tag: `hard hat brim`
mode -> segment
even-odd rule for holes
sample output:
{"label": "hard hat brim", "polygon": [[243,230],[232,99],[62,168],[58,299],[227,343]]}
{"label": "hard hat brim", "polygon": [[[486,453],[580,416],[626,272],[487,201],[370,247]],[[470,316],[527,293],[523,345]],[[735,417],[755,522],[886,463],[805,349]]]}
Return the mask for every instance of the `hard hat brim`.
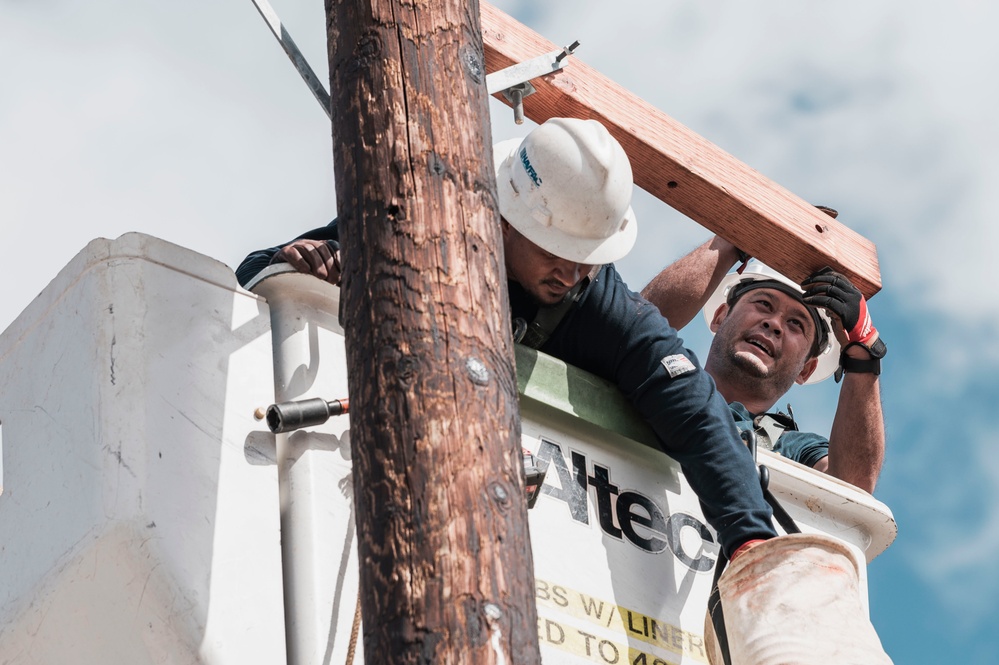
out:
{"label": "hard hat brim", "polygon": [[543,249],[561,258],[578,263],[593,265],[611,263],[625,257],[635,244],[637,237],[637,220],[630,205],[621,221],[621,229],[609,238],[591,239],[568,235],[557,228],[535,222],[530,210],[513,186],[510,170],[523,139],[510,139],[495,144],[493,148],[500,213],[516,230],[529,240]]}
{"label": "hard hat brim", "polygon": [[[709,329],[715,313],[720,306],[727,301],[727,297],[731,288],[744,279],[765,280],[777,279],[797,289],[802,290],[794,282],[775,271],[771,274],[762,272],[761,267],[766,267],[758,262],[753,262],[743,274],[735,272],[727,274],[721,281],[718,286],[708,299],[703,309],[704,316]],[[839,366],[840,352],[840,345],[833,332],[832,323],[828,314],[823,308],[816,308],[820,317],[829,328],[829,342],[826,348],[818,355],[818,364],[809,378],[805,381],[805,385],[811,385],[821,382],[833,375]]]}

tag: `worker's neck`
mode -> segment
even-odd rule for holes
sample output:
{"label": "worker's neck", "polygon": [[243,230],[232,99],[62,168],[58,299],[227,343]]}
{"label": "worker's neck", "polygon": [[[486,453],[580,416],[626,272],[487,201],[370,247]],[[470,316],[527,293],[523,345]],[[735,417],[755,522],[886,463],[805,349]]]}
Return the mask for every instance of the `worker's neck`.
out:
{"label": "worker's neck", "polygon": [[780,395],[772,396],[762,395],[759,382],[741,381],[733,381],[724,376],[713,374],[708,367],[708,371],[714,379],[718,390],[727,403],[739,402],[753,415],[764,413],[770,410],[780,397]]}

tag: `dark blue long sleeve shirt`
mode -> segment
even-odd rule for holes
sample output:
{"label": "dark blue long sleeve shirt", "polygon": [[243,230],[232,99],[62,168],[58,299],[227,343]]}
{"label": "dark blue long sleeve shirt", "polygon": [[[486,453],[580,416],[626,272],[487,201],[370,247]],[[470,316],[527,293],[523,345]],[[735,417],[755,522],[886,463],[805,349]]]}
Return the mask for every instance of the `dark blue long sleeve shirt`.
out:
{"label": "dark blue long sleeve shirt", "polygon": [[[771,520],[771,509],[764,499],[753,458],[741,440],[728,407],[693,354],[684,348],[680,337],[653,305],[628,289],[612,264],[602,267],[585,290],[539,350],[615,383],[655,432],[663,450],[679,462],[687,480],[699,498],[707,521],[717,532],[724,552],[728,555],[746,540],[776,536]],[[519,284],[509,281],[512,317],[533,321],[539,306]],[[281,246],[251,253],[235,271],[243,286],[267,265]],[[298,237],[337,243],[336,219],[328,225]]]}
{"label": "dark blue long sleeve shirt", "polygon": [[[717,532],[726,555],[747,540],[774,536],[770,509],[763,496],[755,465],[748,448],[742,443],[728,407],[708,374],[702,369],[693,353],[684,348],[678,334],[650,303],[628,289],[612,264],[602,267],[577,302],[539,350],[615,383],[655,432],[663,450],[679,463],[688,481],[700,500],[705,517]],[[539,306],[518,283],[509,282],[512,316],[532,321]]]}
{"label": "dark blue long sleeve shirt", "polygon": [[[254,251],[246,257],[235,270],[238,283],[244,287],[262,270],[269,264],[273,257],[282,248],[292,241],[288,243],[265,249]],[[294,239],[326,240],[333,250],[339,249],[339,243],[337,225],[337,220],[333,219],[328,225],[311,230]]]}

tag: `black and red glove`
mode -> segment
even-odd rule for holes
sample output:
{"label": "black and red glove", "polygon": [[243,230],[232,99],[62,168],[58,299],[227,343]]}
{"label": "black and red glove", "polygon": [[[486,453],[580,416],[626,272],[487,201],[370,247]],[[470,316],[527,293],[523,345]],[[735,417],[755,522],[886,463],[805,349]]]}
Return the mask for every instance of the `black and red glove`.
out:
{"label": "black and red glove", "polygon": [[807,305],[824,308],[839,319],[850,343],[859,344],[869,349],[878,337],[878,332],[872,323],[865,297],[845,276],[827,267],[813,274],[801,284],[805,292],[803,298]]}
{"label": "black and red glove", "polygon": [[[827,267],[810,276],[801,284],[805,292],[803,298],[806,305],[823,308],[839,319],[847,339],[840,353],[840,366],[835,374],[836,382],[841,381],[844,372],[880,375],[881,369],[880,360],[885,356],[887,349],[877,330],[872,323],[865,298],[855,286],[844,276]],[[856,346],[866,350],[869,359],[857,359],[846,352]]]}

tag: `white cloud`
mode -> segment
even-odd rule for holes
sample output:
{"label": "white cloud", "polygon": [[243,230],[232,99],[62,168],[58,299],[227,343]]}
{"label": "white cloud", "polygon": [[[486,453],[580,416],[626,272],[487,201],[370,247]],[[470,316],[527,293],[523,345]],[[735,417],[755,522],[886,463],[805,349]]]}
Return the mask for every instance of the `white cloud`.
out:
{"label": "white cloud", "polygon": [[[805,198],[840,208],[842,221],[877,242],[885,287],[905,310],[924,312],[924,321],[946,340],[926,362],[958,378],[982,360],[982,351],[995,360],[999,350],[979,335],[999,329],[999,298],[992,296],[986,270],[999,244],[999,224],[993,224],[992,184],[999,175],[999,129],[993,119],[999,85],[985,64],[999,60],[999,44],[991,36],[999,8],[968,2],[948,4],[946,13],[929,1],[908,3],[905,8],[875,3],[726,2],[712,4],[692,1],[651,4],[618,2],[616,12],[563,12],[552,6],[533,27],[556,42],[585,35],[579,56],[761,172]],[[685,251],[699,235],[681,226],[682,243],[663,242],[663,253],[650,252],[653,242],[624,264],[626,278],[639,286],[669,259]],[[675,216],[649,205],[640,212],[644,232],[675,228]],[[515,9],[523,3],[499,3]]]}
{"label": "white cloud", "polygon": [[[999,548],[999,466],[995,462],[992,420],[998,382],[989,379],[999,368],[999,301],[988,281],[999,225],[993,223],[992,183],[999,177],[999,130],[993,120],[999,89],[986,64],[999,60],[999,46],[991,36],[997,9],[977,3],[908,3],[905,8],[869,3],[730,2],[712,5],[693,1],[664,3],[639,9],[636,3],[618,3],[619,14],[550,11],[535,29],[556,42],[588,34],[578,55],[712,141],[804,198],[839,208],[844,222],[878,243],[885,291],[872,302],[872,310],[890,345],[885,384],[890,450],[884,492],[902,522],[895,551],[910,564],[958,625],[973,627],[994,620],[999,576],[989,557]],[[639,286],[672,257],[687,249],[698,233],[681,225],[682,245],[648,242],[621,267],[627,279]],[[828,433],[838,387],[831,383],[790,393],[803,428]],[[645,234],[663,217],[672,231],[675,220],[650,203],[636,209]]]}
{"label": "white cloud", "polygon": [[[555,41],[583,40],[579,56],[764,173],[807,198],[840,207],[845,221],[880,244],[886,283],[902,301],[968,323],[999,319],[996,304],[988,299],[979,266],[989,261],[997,230],[989,222],[991,181],[999,166],[984,145],[997,145],[990,113],[996,90],[992,79],[968,74],[997,55],[988,31],[990,9],[957,3],[943,20],[935,4],[910,2],[905,12],[869,3],[732,2],[711,4],[690,1],[663,3],[624,2],[607,11],[564,12],[557,7],[498,1],[500,8],[529,18],[533,28]],[[74,220],[61,255],[65,260],[91,237],[139,228],[218,254],[220,242],[229,242],[221,258],[233,263],[251,243],[236,251],[232,228],[266,244],[290,233],[267,234],[282,216],[289,231],[318,223],[332,211],[332,169],[325,120],[251,5],[176,4],[155,8],[109,0],[101,3],[0,4],[7,28],[0,51],[6,62],[19,62],[0,110],[3,151],[0,212],[9,220]],[[705,236],[703,231],[660,203],[642,202],[638,210],[647,242],[622,268],[635,287]],[[325,79],[325,38],[322,8],[275,2],[275,7],[317,71]],[[200,244],[194,228],[214,239]],[[275,194],[251,199],[242,192]],[[177,233],[189,219],[193,231]]]}
{"label": "white cloud", "polygon": [[[250,250],[327,221],[333,210],[332,162],[328,123],[250,3],[238,7],[175,2],[169,10],[118,2],[96,4],[58,3],[48,7],[0,5],[0,58],[11,65],[4,74],[5,91],[0,98],[0,214],[4,244],[10,249],[0,287],[0,327],[4,327],[60,268],[94,236],[114,237],[132,230],[143,231],[206,253],[233,265]],[[321,5],[316,37],[302,47],[325,48]]]}
{"label": "white cloud", "polygon": [[[916,546],[907,548],[905,553],[914,568],[940,599],[952,623],[961,630],[971,631],[994,619],[994,614],[999,608],[999,569],[994,564],[994,554],[999,548],[999,463],[991,449],[996,437],[991,424],[975,417],[963,418],[956,412],[953,419],[961,421],[952,430],[953,437],[936,437],[916,443],[924,449],[917,454],[935,473],[936,481],[924,482],[909,492],[910,512],[921,517],[920,521],[906,526],[915,533]],[[962,461],[959,465],[940,463],[941,454],[958,455]],[[990,446],[962,446],[961,441],[988,441]],[[956,449],[945,453],[950,446]]]}

